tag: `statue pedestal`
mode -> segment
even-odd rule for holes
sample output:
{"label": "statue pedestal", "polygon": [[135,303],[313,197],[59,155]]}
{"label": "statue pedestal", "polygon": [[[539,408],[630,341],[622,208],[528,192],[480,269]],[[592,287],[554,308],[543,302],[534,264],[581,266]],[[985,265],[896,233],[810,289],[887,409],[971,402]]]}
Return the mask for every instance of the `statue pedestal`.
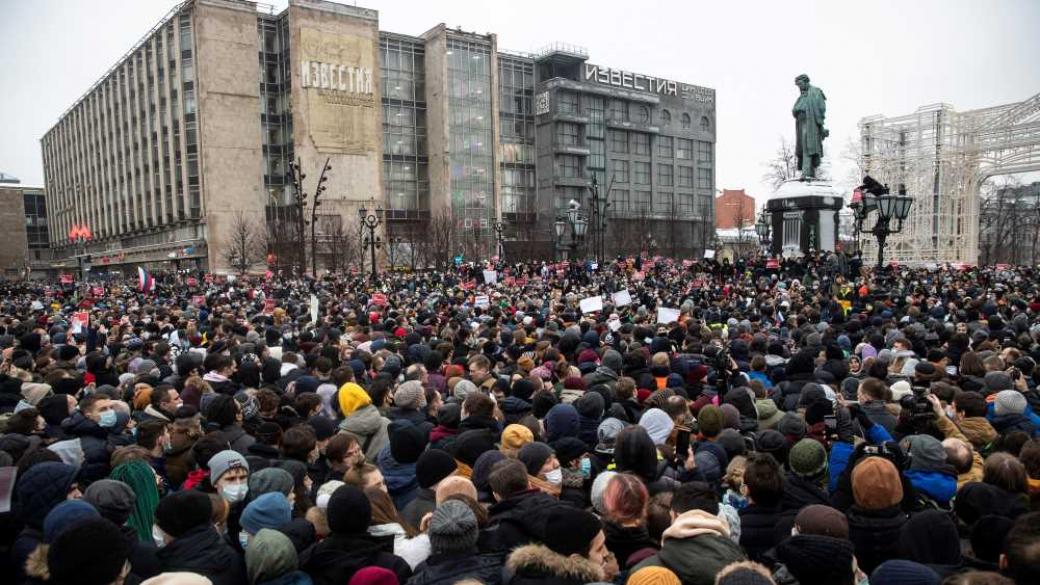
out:
{"label": "statue pedestal", "polygon": [[844,204],[844,199],[829,181],[817,181],[790,180],[783,183],[768,200],[766,208],[769,214],[772,232],[770,251],[773,255],[782,255],[786,257],[797,257],[814,251],[834,251],[837,243],[838,213]]}

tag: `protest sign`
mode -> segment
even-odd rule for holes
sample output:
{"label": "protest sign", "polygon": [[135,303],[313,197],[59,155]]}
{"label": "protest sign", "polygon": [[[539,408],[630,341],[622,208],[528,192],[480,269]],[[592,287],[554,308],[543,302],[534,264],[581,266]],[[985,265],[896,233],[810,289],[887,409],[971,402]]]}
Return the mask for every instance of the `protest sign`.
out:
{"label": "protest sign", "polygon": [[490,306],[489,297],[486,295],[481,294],[475,296],[474,305],[476,307],[486,308]]}
{"label": "protest sign", "polygon": [[483,270],[483,275],[485,284],[495,284],[497,281],[497,272],[494,270]]}
{"label": "protest sign", "polygon": [[622,307],[628,305],[632,303],[632,299],[630,293],[628,289],[623,289],[623,290],[613,293],[611,298],[613,303],[616,307]]}
{"label": "protest sign", "polygon": [[589,313],[603,310],[603,301],[602,296],[597,295],[597,296],[590,297],[580,300],[579,306],[582,313]]}
{"label": "protest sign", "polygon": [[665,324],[678,321],[680,313],[679,309],[671,308],[659,307],[657,311],[657,322]]}

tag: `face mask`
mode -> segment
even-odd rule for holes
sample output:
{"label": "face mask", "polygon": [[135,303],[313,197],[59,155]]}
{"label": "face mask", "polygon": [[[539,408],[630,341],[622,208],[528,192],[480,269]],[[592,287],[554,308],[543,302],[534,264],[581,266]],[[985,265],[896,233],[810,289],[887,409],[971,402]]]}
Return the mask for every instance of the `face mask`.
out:
{"label": "face mask", "polygon": [[101,413],[99,422],[97,423],[102,427],[109,428],[115,426],[117,419],[117,413],[113,410],[109,410]]}
{"label": "face mask", "polygon": [[580,471],[582,475],[586,478],[591,477],[591,461],[587,458],[583,458],[580,462]]}
{"label": "face mask", "polygon": [[235,503],[244,499],[248,492],[248,485],[244,483],[238,484],[224,486],[221,490],[222,497],[230,503]]}
{"label": "face mask", "polygon": [[152,531],[152,535],[155,546],[158,548],[165,546],[164,535],[163,531],[156,525],[153,525]]}
{"label": "face mask", "polygon": [[562,471],[560,467],[546,473],[545,477],[547,482],[552,485],[558,485],[562,483]]}
{"label": "face mask", "polygon": [[248,542],[248,533],[245,531],[241,531],[238,536],[238,539],[242,549],[246,549]]}

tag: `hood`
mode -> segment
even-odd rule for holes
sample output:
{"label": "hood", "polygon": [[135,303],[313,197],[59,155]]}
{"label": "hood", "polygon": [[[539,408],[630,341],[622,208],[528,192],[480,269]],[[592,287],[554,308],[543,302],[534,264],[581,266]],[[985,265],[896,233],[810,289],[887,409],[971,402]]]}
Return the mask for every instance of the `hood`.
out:
{"label": "hood", "polygon": [[388,489],[391,494],[397,493],[408,488],[417,486],[416,471],[416,463],[409,464],[397,462],[392,455],[388,444],[378,455],[376,463],[383,475]]}
{"label": "hood", "polygon": [[291,541],[284,535],[279,532],[269,529],[261,529],[254,537],[247,548],[245,553],[247,569],[250,582],[255,583],[272,581],[292,572],[297,569],[297,555]]}
{"label": "hood", "polygon": [[586,558],[575,555],[565,556],[555,552],[543,545],[532,544],[519,547],[509,555],[506,565],[509,571],[518,575],[556,577],[580,583],[603,582],[605,578],[603,569]]}
{"label": "hood", "polygon": [[503,413],[517,414],[531,411],[533,407],[530,403],[514,396],[507,396],[498,404]]}
{"label": "hood", "polygon": [[678,516],[669,528],[664,531],[662,541],[670,539],[684,539],[704,535],[712,535],[729,538],[730,532],[728,524],[725,520],[701,510],[690,510]]}
{"label": "hood", "polygon": [[976,449],[983,447],[997,439],[997,432],[986,418],[982,417],[968,417],[960,421],[959,427],[961,431]]}
{"label": "hood", "polygon": [[619,377],[615,370],[611,368],[604,365],[600,365],[594,370],[593,375],[596,377],[608,378],[616,381]]}
{"label": "hood", "polygon": [[346,431],[359,436],[367,436],[372,435],[378,432],[382,425],[383,417],[375,406],[370,404],[359,409],[339,423],[339,429]]}
{"label": "hood", "polygon": [[212,576],[232,570],[240,560],[230,547],[222,542],[219,535],[209,523],[192,529],[158,550],[156,554],[165,569],[175,571],[187,571]]}
{"label": "hood", "polygon": [[100,438],[107,438],[108,431],[89,418],[85,417],[82,413],[77,411],[69,418],[62,423],[62,429],[67,433],[77,436],[92,436]]}
{"label": "hood", "polygon": [[[746,560],[746,555],[740,547],[730,539],[710,534],[705,534],[693,538],[665,539],[657,558],[666,566],[677,574],[684,585],[697,584],[712,585],[715,581],[715,576],[726,566],[734,562]],[[644,564],[636,565],[635,570],[642,568]],[[651,559],[645,564],[652,564]]]}
{"label": "hood", "polygon": [[311,576],[314,581],[321,583],[339,582],[344,575],[351,575],[361,568],[376,565],[381,552],[381,545],[373,540],[351,536],[333,534],[301,555],[301,569]]}

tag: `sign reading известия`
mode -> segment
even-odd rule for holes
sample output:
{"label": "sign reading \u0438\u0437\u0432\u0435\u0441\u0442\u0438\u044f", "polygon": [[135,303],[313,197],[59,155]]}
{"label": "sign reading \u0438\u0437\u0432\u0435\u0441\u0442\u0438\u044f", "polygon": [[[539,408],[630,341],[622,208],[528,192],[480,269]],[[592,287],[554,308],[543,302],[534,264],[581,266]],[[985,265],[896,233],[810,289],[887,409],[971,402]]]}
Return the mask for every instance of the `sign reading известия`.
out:
{"label": "sign reading \u0438\u0437\u0432\u0435\u0441\u0442\u0438\u044f", "polygon": [[678,83],[670,80],[618,69],[614,69],[585,62],[584,80],[612,86],[669,96],[674,96],[710,104],[714,102],[714,90],[707,88],[691,85]]}

